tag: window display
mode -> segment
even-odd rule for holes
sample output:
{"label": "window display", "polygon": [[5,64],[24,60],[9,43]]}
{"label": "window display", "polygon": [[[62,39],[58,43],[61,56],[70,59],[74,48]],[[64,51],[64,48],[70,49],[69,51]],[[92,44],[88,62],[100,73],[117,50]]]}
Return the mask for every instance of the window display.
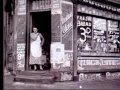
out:
{"label": "window display", "polygon": [[80,52],[80,55],[93,55],[97,56],[95,55],[109,56],[116,55],[118,56],[120,52],[120,33],[119,22],[117,21],[109,20],[95,17],[84,15],[78,15],[77,18],[77,50],[79,54]]}
{"label": "window display", "polygon": [[95,18],[93,18],[93,33],[94,31],[93,36],[93,44],[94,50],[92,51],[95,51],[97,53],[103,53],[107,52],[107,35],[106,31],[107,33],[106,20],[105,19]]}
{"label": "window display", "polygon": [[77,50],[80,51],[91,51],[92,49],[92,41],[91,43],[92,39],[92,17],[90,16],[83,16],[85,15],[81,16],[78,15],[77,18],[77,35],[78,33],[77,38]]}
{"label": "window display", "polygon": [[108,20],[108,52],[112,53],[112,52],[116,53],[115,52],[117,53],[120,52],[120,39],[119,41],[120,37],[120,32],[118,26],[118,22],[116,21]]}

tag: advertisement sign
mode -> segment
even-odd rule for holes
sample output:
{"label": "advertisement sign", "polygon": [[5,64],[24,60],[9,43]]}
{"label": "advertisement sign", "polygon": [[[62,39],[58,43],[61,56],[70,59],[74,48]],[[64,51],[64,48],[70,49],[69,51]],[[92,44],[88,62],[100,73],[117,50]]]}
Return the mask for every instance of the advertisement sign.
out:
{"label": "advertisement sign", "polygon": [[17,45],[17,70],[24,70],[25,62],[25,44],[24,43],[20,43],[18,44]]}
{"label": "advertisement sign", "polygon": [[63,63],[63,67],[69,67],[73,65],[72,63],[73,61],[73,52],[69,51],[65,51],[65,62]]}
{"label": "advertisement sign", "polygon": [[60,64],[64,63],[65,52],[64,51],[64,44],[62,44],[59,42],[54,42],[56,43],[52,43],[51,46],[51,63],[56,64]]}
{"label": "advertisement sign", "polygon": [[54,14],[61,14],[62,13],[61,8],[61,0],[51,0],[51,13]]}
{"label": "advertisement sign", "polygon": [[120,31],[118,26],[118,22],[116,21],[108,20],[108,52],[120,53],[120,39],[119,41],[120,37]]}
{"label": "advertisement sign", "polygon": [[120,68],[120,59],[119,58],[117,59],[82,59],[78,60],[78,70],[96,70],[109,69],[116,69]]}
{"label": "advertisement sign", "polygon": [[51,6],[51,1],[53,0],[33,0],[32,3],[32,10],[38,10],[42,9],[40,10],[45,9],[50,9],[51,8],[50,4]]}
{"label": "advertisement sign", "polygon": [[18,15],[25,15],[26,13],[26,0],[18,0]]}
{"label": "advertisement sign", "polygon": [[93,39],[93,43],[94,51],[98,53],[103,53],[107,52],[107,33],[106,20],[104,19],[97,18],[93,18],[93,34],[94,32],[93,36],[94,35]]}
{"label": "advertisement sign", "polygon": [[91,16],[79,15],[77,17],[77,48],[78,52],[85,51],[91,51],[92,49],[92,43],[91,45],[92,41],[92,17]]}
{"label": "advertisement sign", "polygon": [[61,21],[62,27],[61,31],[62,35],[62,42],[65,46],[65,50],[73,50],[73,4],[69,2],[62,1],[62,10]]}

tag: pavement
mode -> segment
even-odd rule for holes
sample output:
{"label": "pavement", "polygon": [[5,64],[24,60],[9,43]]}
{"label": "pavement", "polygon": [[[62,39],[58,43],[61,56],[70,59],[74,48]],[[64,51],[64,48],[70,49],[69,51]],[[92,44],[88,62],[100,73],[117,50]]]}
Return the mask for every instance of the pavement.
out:
{"label": "pavement", "polygon": [[101,80],[90,80],[76,81],[77,82],[73,81],[61,82],[56,82],[53,84],[42,84],[36,83],[38,84],[32,83],[25,83],[17,82],[13,82],[13,76],[9,74],[7,75],[5,75],[4,78],[4,90],[16,90],[20,89],[25,90],[23,89],[27,90],[25,89],[31,90],[29,89],[33,90],[37,90],[35,89],[39,90],[44,89],[42,90],[47,89],[56,89],[54,90],[59,89],[74,89],[72,90],[79,89],[93,89],[91,90],[95,89],[97,90],[100,89],[105,89],[112,90],[110,89],[114,90],[116,89],[120,90],[120,79],[113,79],[109,80],[105,79]]}

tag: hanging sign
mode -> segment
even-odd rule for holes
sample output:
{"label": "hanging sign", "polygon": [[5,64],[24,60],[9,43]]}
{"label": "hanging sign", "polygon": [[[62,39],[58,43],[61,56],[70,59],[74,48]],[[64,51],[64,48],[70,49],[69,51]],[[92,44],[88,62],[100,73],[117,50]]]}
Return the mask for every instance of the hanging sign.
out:
{"label": "hanging sign", "polygon": [[18,0],[18,15],[25,15],[26,13],[26,0]]}

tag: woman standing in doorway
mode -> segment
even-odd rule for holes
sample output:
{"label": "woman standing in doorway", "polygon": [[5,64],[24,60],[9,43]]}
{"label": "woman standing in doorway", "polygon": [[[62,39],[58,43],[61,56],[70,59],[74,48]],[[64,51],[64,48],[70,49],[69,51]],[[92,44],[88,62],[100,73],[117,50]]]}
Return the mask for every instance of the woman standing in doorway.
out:
{"label": "woman standing in doorway", "polygon": [[34,70],[41,69],[42,71],[42,58],[41,60],[42,54],[42,46],[44,43],[44,39],[41,33],[39,33],[37,28],[35,27],[34,26],[33,31],[30,35],[31,40],[30,47],[30,62],[29,63],[31,67],[31,69],[34,68]]}

